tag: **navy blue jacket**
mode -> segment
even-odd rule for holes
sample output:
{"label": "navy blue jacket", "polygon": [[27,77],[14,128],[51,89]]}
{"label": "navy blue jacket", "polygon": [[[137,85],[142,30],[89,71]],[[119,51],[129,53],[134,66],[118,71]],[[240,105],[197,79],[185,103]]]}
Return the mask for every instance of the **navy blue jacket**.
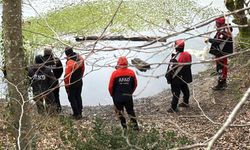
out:
{"label": "navy blue jacket", "polygon": [[128,68],[120,68],[118,69],[112,73],[109,83],[109,92],[112,97],[114,101],[125,101],[132,98],[132,95],[135,90],[137,86],[137,79],[135,75],[134,71]]}

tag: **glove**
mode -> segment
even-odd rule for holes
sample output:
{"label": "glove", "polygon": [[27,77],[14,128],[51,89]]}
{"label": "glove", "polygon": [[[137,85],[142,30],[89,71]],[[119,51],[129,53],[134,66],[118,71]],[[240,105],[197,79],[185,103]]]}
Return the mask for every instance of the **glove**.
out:
{"label": "glove", "polygon": [[210,38],[205,38],[204,41],[206,43],[208,43],[209,39]]}

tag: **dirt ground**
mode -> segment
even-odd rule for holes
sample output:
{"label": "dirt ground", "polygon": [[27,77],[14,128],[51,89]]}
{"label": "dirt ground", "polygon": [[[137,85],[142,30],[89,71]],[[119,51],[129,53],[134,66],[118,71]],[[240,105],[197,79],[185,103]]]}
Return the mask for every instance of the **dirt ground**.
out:
{"label": "dirt ground", "polygon": [[[246,88],[240,83],[238,79],[229,79],[227,89],[222,91],[214,91],[210,88],[216,84],[216,77],[210,75],[209,71],[208,71],[198,75],[194,81],[189,85],[191,94],[190,101],[190,108],[179,108],[179,113],[168,113],[167,110],[170,106],[172,95],[169,90],[163,91],[160,93],[151,97],[143,98],[135,100],[134,103],[136,113],[141,130],[146,130],[151,127],[164,131],[169,130],[173,130],[190,138],[193,143],[206,143],[218,130],[226,120],[233,109],[239,101]],[[248,100],[241,109],[233,123],[225,132],[221,138],[217,141],[214,147],[216,149],[250,149],[250,101]],[[83,114],[86,120],[90,120],[97,116],[110,123],[119,124],[119,123],[115,116],[113,106],[108,104],[107,106],[85,107],[83,111]],[[179,104],[182,100],[182,99],[181,97]],[[84,120],[80,121],[84,123]]]}
{"label": "dirt ground", "polygon": [[[179,113],[168,113],[167,110],[170,106],[172,95],[170,91],[166,90],[156,95],[146,98],[136,99],[134,102],[135,109],[141,131],[145,131],[154,128],[160,131],[174,131],[180,135],[184,135],[190,139],[193,144],[200,143],[206,143],[218,131],[241,98],[243,93],[246,91],[249,84],[242,81],[248,81],[249,76],[247,75],[243,78],[240,76],[235,75],[238,71],[237,69],[233,69],[229,74],[228,87],[226,90],[220,91],[214,91],[210,88],[216,83],[216,77],[210,75],[212,70],[209,70],[196,76],[193,82],[189,85],[191,94],[190,101],[190,108],[179,108]],[[248,97],[247,101],[244,105],[229,128],[227,128],[222,137],[214,144],[213,149],[231,149],[250,150],[250,101]],[[116,118],[112,104],[107,106],[83,107],[83,119],[76,121],[76,126],[87,127],[92,126],[92,122],[95,117],[101,118],[108,124],[115,124],[119,127],[119,122]],[[39,136],[41,139],[37,149],[50,145],[52,150],[58,143],[59,137],[54,136],[61,131],[60,123],[52,122],[57,119],[48,119],[41,118],[43,124],[47,125],[39,130]],[[13,138],[11,138],[7,129],[8,124],[3,120],[1,120],[0,136],[1,146],[5,148],[14,146]],[[63,111],[62,115],[67,116],[71,115],[71,108],[67,107],[63,107]],[[1,118],[5,116],[5,114],[1,113]],[[196,150],[201,148],[192,148]],[[181,97],[180,102],[183,101]]]}

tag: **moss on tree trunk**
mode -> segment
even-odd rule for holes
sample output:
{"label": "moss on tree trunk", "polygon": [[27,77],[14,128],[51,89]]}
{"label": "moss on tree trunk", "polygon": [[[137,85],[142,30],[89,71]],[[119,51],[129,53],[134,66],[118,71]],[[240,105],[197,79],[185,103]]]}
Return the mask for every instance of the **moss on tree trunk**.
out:
{"label": "moss on tree trunk", "polygon": [[[233,15],[234,19],[233,22],[238,25],[249,25],[248,27],[239,27],[239,34],[238,38],[240,45],[242,48],[249,47],[250,40],[250,22],[248,22],[248,19],[246,14],[245,11],[241,11],[234,14]],[[228,10],[233,11],[238,10],[244,8],[244,6],[245,0],[225,0],[225,4]]]}
{"label": "moss on tree trunk", "polygon": [[8,84],[8,96],[10,112],[10,123],[12,126],[17,144],[17,149],[31,149],[30,145],[31,145],[30,137],[31,133],[31,121],[29,115],[30,115],[28,107],[29,103],[28,102],[27,91],[28,87],[27,80],[27,76],[25,56],[23,45],[22,32],[22,0],[3,0],[3,42],[5,57],[5,62]]}

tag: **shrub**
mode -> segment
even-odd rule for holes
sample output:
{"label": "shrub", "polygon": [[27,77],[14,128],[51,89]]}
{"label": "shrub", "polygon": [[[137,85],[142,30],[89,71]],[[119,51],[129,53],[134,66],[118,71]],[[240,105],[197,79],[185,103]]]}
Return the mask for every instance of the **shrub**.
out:
{"label": "shrub", "polygon": [[161,133],[157,129],[152,128],[148,131],[134,131],[131,129],[123,130],[119,127],[105,123],[103,119],[97,118],[93,121],[93,128],[84,128],[82,129],[76,128],[75,122],[73,120],[63,116],[60,120],[62,124],[65,128],[65,130],[61,131],[60,136],[65,145],[69,145],[71,148],[76,149],[92,150],[119,149],[143,149],[148,150],[155,149],[153,150],[162,149],[172,148],[175,146],[181,146],[190,143],[189,139],[184,136],[179,136],[173,131],[169,131]]}

